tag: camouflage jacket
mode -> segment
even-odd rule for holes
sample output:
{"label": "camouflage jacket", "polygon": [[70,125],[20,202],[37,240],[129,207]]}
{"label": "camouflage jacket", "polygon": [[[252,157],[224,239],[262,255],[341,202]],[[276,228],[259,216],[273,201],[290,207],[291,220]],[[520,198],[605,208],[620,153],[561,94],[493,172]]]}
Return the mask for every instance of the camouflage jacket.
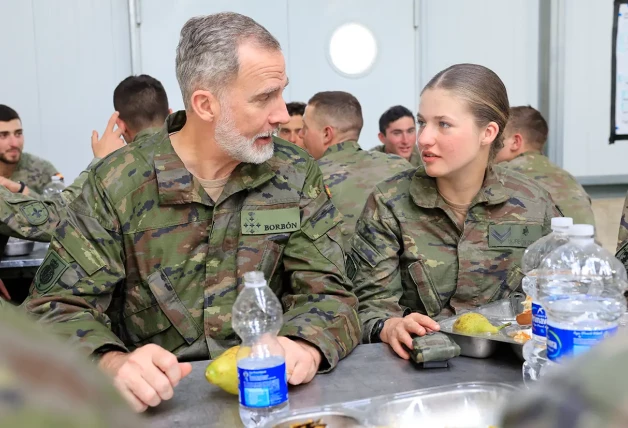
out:
{"label": "camouflage jacket", "polygon": [[61,428],[107,428],[111,427],[136,428],[147,426],[145,421],[133,413],[106,376],[101,373],[74,349],[51,335],[43,326],[28,319],[23,313],[5,303],[0,305],[0,426],[27,428],[38,427]]}
{"label": "camouflage jacket", "polygon": [[628,195],[627,193],[624,205],[623,212],[621,217],[618,237],[617,252],[616,256],[624,265],[624,266],[628,267]]}
{"label": "camouflage jacket", "polygon": [[590,198],[584,189],[569,172],[555,165],[545,156],[540,153],[528,152],[521,154],[511,161],[499,165],[520,172],[536,182],[550,193],[554,201],[564,216],[573,218],[575,224],[588,224],[595,225],[595,221]]}
{"label": "camouflage jacket", "polygon": [[[411,155],[411,156],[408,162],[415,167],[423,166],[420,153],[416,144]],[[374,151],[383,153],[387,153],[385,150],[385,146],[382,144],[370,149],[370,151]]]}
{"label": "camouflage jacket", "polygon": [[482,187],[472,202],[462,230],[457,227],[455,214],[438,193],[435,179],[426,175],[424,167],[406,171],[379,184],[369,198],[358,222],[347,267],[349,276],[354,279],[355,292],[360,302],[360,314],[363,327],[363,340],[367,342],[376,319],[404,316],[411,312],[418,312],[440,319],[460,309],[476,306],[504,298],[520,287],[523,274],[520,268],[521,257],[528,246],[550,231],[551,218],[560,215],[547,192],[521,174],[495,167],[489,169]]}
{"label": "camouflage jacket", "polygon": [[214,203],[174,151],[168,135],[183,128],[186,118],[184,111],[170,115],[163,129],[145,142],[124,147],[92,168],[80,196],[69,206],[67,219],[59,226],[24,306],[32,313],[52,319],[57,330],[78,338],[90,352],[106,346],[129,351],[149,343],[157,344],[174,353],[182,360],[214,358],[239,341],[231,326],[231,310],[246,271],[263,270],[271,288],[281,299],[285,311],[282,335],[306,340],[319,348],[324,357],[321,369],[331,369],[359,343],[360,327],[356,311],[357,299],[348,289],[339,223],[342,217],[323,189],[322,175],[314,160],[306,157],[300,148],[276,138],[274,157],[261,164],[239,164],[232,173],[219,199]]}
{"label": "camouflage jacket", "polygon": [[556,367],[554,372],[548,373],[529,390],[517,395],[517,399],[509,401],[509,406],[502,421],[497,425],[503,428],[553,428],[558,427],[581,428],[618,428],[628,426],[628,398],[626,362],[628,358],[628,332],[620,329],[616,336],[608,339],[563,366]]}
{"label": "camouflage jacket", "polygon": [[55,196],[51,198],[41,199],[28,195],[28,196],[18,193],[12,193],[4,187],[0,185],[0,234],[30,240],[46,242],[50,241],[53,234],[65,209],[66,204],[62,197]]}
{"label": "camouflage jacket", "polygon": [[333,203],[343,215],[343,234],[345,238],[346,249],[350,251],[350,240],[355,230],[355,226],[367,199],[374,189],[377,183],[409,168],[408,162],[396,155],[389,155],[375,151],[363,151],[356,141],[347,141],[330,147],[318,162],[322,172],[324,181],[330,192]]}
{"label": "camouflage jacket", "polygon": [[[17,193],[12,193],[0,185],[0,234],[12,236],[19,238],[38,241],[49,242],[63,214],[66,204],[70,203],[81,193],[83,185],[87,179],[89,169],[101,159],[95,158],[73,183],[62,191],[61,197],[44,198],[40,196],[25,195]],[[139,143],[154,134],[159,129],[151,128],[137,134],[132,143]]]}
{"label": "camouflage jacket", "polygon": [[15,170],[9,179],[16,181],[22,181],[29,187],[30,195],[36,197],[40,197],[45,189],[51,182],[51,177],[59,172],[50,162],[28,153],[23,152]]}

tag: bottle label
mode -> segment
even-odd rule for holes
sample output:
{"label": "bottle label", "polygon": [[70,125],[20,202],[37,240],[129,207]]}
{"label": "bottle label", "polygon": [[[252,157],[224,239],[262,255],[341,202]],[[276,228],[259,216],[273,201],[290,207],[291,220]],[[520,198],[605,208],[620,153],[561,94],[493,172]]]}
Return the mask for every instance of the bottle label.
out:
{"label": "bottle label", "polygon": [[585,352],[605,338],[617,333],[617,327],[613,327],[605,329],[591,330],[574,330],[562,329],[548,324],[547,335],[547,357],[552,361],[556,362],[563,358],[567,357],[576,356]]}
{"label": "bottle label", "polygon": [[543,307],[537,302],[532,301],[532,333],[535,337],[535,339],[545,340],[547,333],[547,318],[546,313]]}
{"label": "bottle label", "polygon": [[240,404],[245,407],[258,408],[272,407],[282,404],[288,400],[288,395],[287,376],[285,363],[269,368],[249,370],[238,367],[239,391]]}

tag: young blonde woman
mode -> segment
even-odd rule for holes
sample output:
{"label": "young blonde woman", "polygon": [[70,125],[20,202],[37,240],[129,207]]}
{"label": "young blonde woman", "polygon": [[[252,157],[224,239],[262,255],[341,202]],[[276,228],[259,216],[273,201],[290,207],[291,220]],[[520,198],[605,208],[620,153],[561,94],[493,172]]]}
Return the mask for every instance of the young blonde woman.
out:
{"label": "young blonde woman", "polygon": [[412,347],[412,336],[440,329],[437,320],[464,308],[476,306],[507,297],[519,287],[523,276],[519,265],[525,248],[550,231],[550,218],[560,215],[548,193],[523,175],[492,165],[491,161],[502,146],[502,132],[508,120],[509,104],[505,86],[496,74],[483,66],[459,63],[437,74],[422,91],[418,113],[418,144],[424,166],[397,175],[379,184],[371,195],[358,222],[347,269],[354,282],[356,294],[360,300],[360,315],[363,327],[363,343],[385,341],[402,358],[409,358],[406,348]]}

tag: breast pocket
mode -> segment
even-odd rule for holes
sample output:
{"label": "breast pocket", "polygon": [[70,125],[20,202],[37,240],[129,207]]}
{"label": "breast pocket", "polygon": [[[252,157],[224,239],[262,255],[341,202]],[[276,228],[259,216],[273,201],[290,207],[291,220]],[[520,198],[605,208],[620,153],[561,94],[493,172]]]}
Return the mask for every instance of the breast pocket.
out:
{"label": "breast pocket", "polygon": [[[184,344],[191,345],[204,332],[179,298],[168,278],[162,270],[156,270],[147,279],[148,289],[141,290],[139,294],[143,297],[145,307],[130,314],[124,318],[125,336],[134,346],[140,346],[149,343],[155,343],[172,352]],[[142,306],[140,301],[135,306]]]}
{"label": "breast pocket", "polygon": [[284,245],[279,242],[284,242],[283,235],[257,235],[255,236],[243,236],[241,243],[238,249],[237,264],[237,276],[239,283],[246,272],[255,271],[259,271],[263,272],[265,278],[274,292],[279,293],[282,287],[281,278],[275,274],[279,272],[283,253]]}
{"label": "breast pocket", "polygon": [[[443,308],[442,302],[439,296],[434,283],[427,269],[422,260],[411,263],[408,267],[408,272],[418,293],[418,296],[424,308],[426,315],[433,317],[437,316]],[[412,308],[414,305],[405,305]]]}

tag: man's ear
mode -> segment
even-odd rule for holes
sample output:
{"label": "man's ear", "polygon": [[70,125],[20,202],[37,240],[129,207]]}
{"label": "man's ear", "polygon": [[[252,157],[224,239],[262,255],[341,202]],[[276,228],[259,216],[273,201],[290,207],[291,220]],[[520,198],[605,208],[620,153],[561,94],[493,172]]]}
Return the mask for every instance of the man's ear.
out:
{"label": "man's ear", "polygon": [[516,132],[513,136],[513,140],[510,149],[512,152],[516,152],[520,151],[523,147],[523,138],[521,134]]}
{"label": "man's ear", "polygon": [[220,112],[220,103],[217,97],[209,91],[205,90],[196,90],[191,97],[191,106],[194,112],[198,117],[207,122],[212,122],[216,120],[216,118]]}

